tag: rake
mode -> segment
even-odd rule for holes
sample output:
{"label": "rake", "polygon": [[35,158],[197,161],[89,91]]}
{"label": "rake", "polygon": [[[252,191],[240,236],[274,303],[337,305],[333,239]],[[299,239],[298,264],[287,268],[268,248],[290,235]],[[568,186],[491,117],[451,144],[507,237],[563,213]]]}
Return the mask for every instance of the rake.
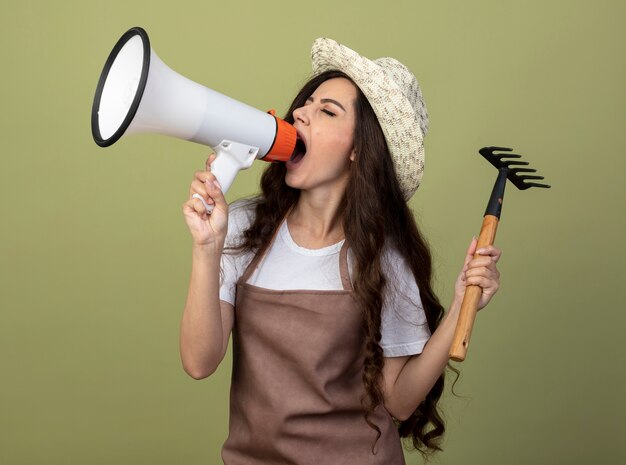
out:
{"label": "rake", "polygon": [[[493,244],[501,212],[506,181],[508,178],[519,190],[525,190],[532,187],[550,188],[549,185],[538,183],[532,181],[545,179],[541,176],[533,175],[524,173],[536,173],[535,169],[518,167],[528,165],[528,162],[520,161],[521,155],[510,153],[494,153],[498,152],[510,152],[514,149],[508,148],[491,146],[480,149],[479,153],[496,168],[499,172],[486,209],[476,248],[477,249]],[[482,291],[478,285],[468,285],[466,288],[449,356],[452,360],[463,361],[466,357],[472,329],[476,314],[478,304]]]}

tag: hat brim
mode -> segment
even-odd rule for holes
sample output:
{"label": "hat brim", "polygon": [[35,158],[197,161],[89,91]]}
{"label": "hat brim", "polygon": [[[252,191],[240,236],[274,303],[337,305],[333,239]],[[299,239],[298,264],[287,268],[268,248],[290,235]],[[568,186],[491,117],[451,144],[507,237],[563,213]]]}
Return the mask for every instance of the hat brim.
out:
{"label": "hat brim", "polygon": [[[423,135],[416,111],[392,77],[387,74],[382,66],[331,39],[320,38],[315,40],[311,50],[313,71],[315,75],[331,70],[339,70],[349,76],[360,89],[368,100],[376,115],[385,137],[402,191],[408,200],[419,186],[424,168],[424,156]],[[394,59],[385,58],[386,61]]]}

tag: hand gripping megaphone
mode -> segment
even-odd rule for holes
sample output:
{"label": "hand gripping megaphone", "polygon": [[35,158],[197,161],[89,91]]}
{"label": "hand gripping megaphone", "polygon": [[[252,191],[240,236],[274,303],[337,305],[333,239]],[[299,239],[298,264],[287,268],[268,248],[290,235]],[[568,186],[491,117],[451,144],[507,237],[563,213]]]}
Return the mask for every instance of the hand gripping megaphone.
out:
{"label": "hand gripping megaphone", "polygon": [[211,167],[224,193],[228,190],[239,170],[250,167],[255,159],[267,161],[287,161],[294,151],[297,139],[296,128],[281,119],[274,116],[273,111],[266,113],[196,83],[175,72],[162,62],[152,49],[146,30],[136,26],[123,34],[110,53],[100,77],[93,102],[91,117],[92,134],[95,141],[100,147],[109,147],[124,135],[139,133],[159,133],[211,146],[218,154]]}

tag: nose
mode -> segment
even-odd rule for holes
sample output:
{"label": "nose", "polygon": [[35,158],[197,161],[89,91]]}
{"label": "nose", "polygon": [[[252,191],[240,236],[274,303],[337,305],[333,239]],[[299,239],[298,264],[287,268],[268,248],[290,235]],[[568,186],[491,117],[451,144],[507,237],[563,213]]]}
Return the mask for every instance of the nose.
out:
{"label": "nose", "polygon": [[298,108],[293,111],[293,114],[294,122],[299,122],[304,124],[308,124],[309,120],[309,118],[306,110],[304,106]]}

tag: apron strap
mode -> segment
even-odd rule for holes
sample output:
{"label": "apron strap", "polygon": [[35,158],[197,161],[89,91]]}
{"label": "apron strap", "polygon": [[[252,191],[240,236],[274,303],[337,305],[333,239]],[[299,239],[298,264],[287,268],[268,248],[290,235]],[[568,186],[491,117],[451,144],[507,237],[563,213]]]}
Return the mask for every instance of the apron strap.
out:
{"label": "apron strap", "polygon": [[352,291],[353,289],[350,277],[348,263],[347,259],[348,255],[348,249],[349,249],[347,241],[344,240],[344,243],[340,251],[339,263],[340,267],[340,273],[343,289],[347,291]]}
{"label": "apron strap", "polygon": [[250,263],[245,270],[243,274],[239,279],[238,284],[242,284],[246,283],[256,268],[260,261],[261,257],[262,256],[256,255],[255,255]]}
{"label": "apron strap", "polygon": [[262,254],[255,254],[252,260],[245,270],[243,274],[240,278],[238,282],[240,284],[246,283],[256,269],[260,264],[262,260],[265,256],[269,250],[277,235],[283,223],[293,208],[292,205],[288,210],[284,217],[280,222],[274,232],[267,246]]}

